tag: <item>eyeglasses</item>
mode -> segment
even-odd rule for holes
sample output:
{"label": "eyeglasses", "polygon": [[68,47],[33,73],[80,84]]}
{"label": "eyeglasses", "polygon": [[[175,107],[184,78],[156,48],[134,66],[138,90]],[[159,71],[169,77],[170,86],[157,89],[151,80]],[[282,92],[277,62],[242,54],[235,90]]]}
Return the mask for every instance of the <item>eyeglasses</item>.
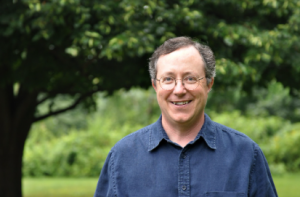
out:
{"label": "eyeglasses", "polygon": [[182,83],[185,88],[189,90],[192,90],[197,88],[199,84],[199,81],[203,79],[205,77],[199,78],[192,76],[188,76],[182,79],[176,79],[172,77],[162,77],[159,79],[155,79],[160,82],[160,85],[162,89],[167,90],[172,90],[175,86],[177,84],[177,80],[182,80]]}

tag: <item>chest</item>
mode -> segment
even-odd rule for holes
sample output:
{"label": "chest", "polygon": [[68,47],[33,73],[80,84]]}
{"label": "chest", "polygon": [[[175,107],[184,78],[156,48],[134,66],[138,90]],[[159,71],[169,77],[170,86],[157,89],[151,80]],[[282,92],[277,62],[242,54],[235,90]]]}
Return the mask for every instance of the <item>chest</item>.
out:
{"label": "chest", "polygon": [[251,166],[249,162],[241,155],[219,152],[199,146],[192,149],[174,149],[174,147],[163,147],[156,151],[144,153],[144,155],[123,155],[120,159],[115,161],[114,175],[115,179],[115,187],[120,196],[141,196],[174,197],[176,196],[181,197],[186,196],[201,197],[207,196],[216,197],[220,196],[224,197],[229,196],[233,197],[238,196],[246,196],[249,182],[249,175]]}

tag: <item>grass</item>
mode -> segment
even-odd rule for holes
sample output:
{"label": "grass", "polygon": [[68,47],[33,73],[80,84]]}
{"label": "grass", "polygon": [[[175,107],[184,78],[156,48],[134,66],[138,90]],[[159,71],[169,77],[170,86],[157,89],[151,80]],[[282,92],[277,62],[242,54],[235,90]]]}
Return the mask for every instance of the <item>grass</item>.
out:
{"label": "grass", "polygon": [[[96,186],[98,178],[23,178],[23,189],[24,197],[89,197],[93,196]],[[300,174],[299,173],[295,174],[287,174],[280,176],[273,176],[274,180],[279,196],[288,197],[298,197],[300,192]]]}
{"label": "grass", "polygon": [[98,179],[96,178],[23,178],[23,196],[26,197],[93,197],[94,193]]}
{"label": "grass", "polygon": [[287,174],[280,176],[275,176],[273,177],[278,194],[279,197],[299,197],[300,189],[300,173],[297,173],[293,174]]}

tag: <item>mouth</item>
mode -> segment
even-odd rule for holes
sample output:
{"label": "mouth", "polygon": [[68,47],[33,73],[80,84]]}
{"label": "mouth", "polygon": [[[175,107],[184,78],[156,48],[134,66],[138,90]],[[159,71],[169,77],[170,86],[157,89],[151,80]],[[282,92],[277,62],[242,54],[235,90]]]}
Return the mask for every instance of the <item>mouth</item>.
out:
{"label": "mouth", "polygon": [[189,104],[191,101],[192,100],[188,101],[184,101],[176,102],[171,102],[172,104],[180,106]]}

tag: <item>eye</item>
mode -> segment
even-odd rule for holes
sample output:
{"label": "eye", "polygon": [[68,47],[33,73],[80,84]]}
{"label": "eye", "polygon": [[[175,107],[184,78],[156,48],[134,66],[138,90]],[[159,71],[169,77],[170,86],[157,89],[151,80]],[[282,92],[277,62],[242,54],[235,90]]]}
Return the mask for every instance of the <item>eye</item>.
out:
{"label": "eye", "polygon": [[162,80],[163,83],[171,83],[175,80],[171,77],[163,77]]}
{"label": "eye", "polygon": [[185,78],[184,77],[184,81],[187,83],[196,83],[197,82],[197,78],[193,76],[189,76]]}

